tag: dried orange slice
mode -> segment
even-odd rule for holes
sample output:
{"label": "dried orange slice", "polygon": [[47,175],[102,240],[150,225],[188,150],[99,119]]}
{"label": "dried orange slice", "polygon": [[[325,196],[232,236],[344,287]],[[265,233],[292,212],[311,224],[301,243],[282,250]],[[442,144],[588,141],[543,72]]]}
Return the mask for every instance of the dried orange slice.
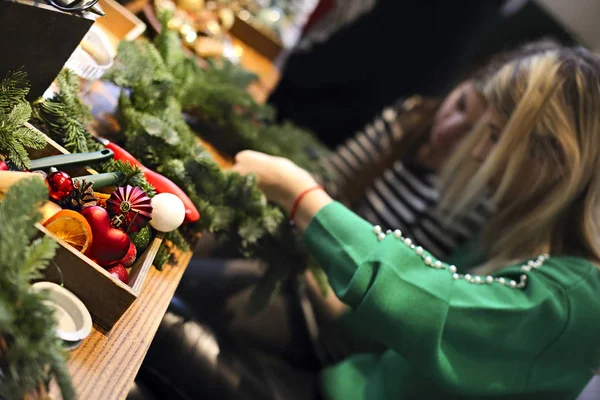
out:
{"label": "dried orange slice", "polygon": [[89,249],[92,243],[92,232],[91,227],[85,218],[80,214],[71,210],[61,210],[55,214],[44,223],[44,226],[51,232],[84,254]]}

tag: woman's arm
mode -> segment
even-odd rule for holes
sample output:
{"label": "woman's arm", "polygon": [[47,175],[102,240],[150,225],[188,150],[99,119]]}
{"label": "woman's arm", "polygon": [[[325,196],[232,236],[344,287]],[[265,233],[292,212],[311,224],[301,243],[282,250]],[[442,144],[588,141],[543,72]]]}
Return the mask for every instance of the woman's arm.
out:
{"label": "woman's arm", "polygon": [[[568,320],[569,306],[566,291],[545,275],[534,272],[529,275],[524,289],[510,287],[498,282],[486,283],[486,277],[478,281],[454,276],[451,266],[429,258],[426,251],[415,246],[399,233],[381,234],[371,225],[321,191],[311,191],[299,204],[296,221],[310,250],[327,273],[330,283],[338,298],[352,309],[353,326],[394,350],[422,372],[431,376],[435,381],[477,392],[477,388],[495,381],[515,383],[515,388],[525,388],[528,378],[526,373],[547,347],[560,336]],[[238,171],[256,173],[267,196],[289,211],[300,193],[316,184],[310,175],[287,161],[245,151],[238,158]],[[504,269],[504,278],[518,280],[522,273],[517,266]],[[512,368],[498,368],[499,363],[507,363]]]}
{"label": "woman's arm", "polygon": [[[569,294],[548,276],[536,271],[527,275],[527,288],[514,288],[497,282],[487,283],[485,276],[478,280],[461,278],[455,279],[450,265],[427,259],[428,253],[415,247],[405,238],[390,234],[379,237],[373,226],[360,218],[339,203],[329,203],[316,214],[305,231],[304,238],[310,250],[326,271],[330,284],[340,300],[351,308],[352,326],[362,333],[394,350],[418,370],[447,387],[456,387],[476,394],[479,388],[488,388],[492,381],[515,382],[515,388],[526,388],[527,375],[537,360],[551,344],[560,338],[569,320]],[[519,265],[503,269],[502,277],[508,282],[520,279]]]}

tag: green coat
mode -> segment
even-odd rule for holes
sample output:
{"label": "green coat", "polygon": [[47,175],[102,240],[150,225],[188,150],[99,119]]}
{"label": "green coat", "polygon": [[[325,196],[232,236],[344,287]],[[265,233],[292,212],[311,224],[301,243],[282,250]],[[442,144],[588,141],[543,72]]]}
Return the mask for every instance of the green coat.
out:
{"label": "green coat", "polygon": [[[423,257],[403,241],[390,234],[380,241],[371,225],[338,203],[331,203],[314,217],[304,235],[305,241],[326,271],[333,289],[343,302],[352,307],[350,318],[354,327],[389,347],[383,354],[357,354],[322,372],[321,390],[327,399],[405,399],[422,398],[443,399],[466,398],[489,399],[575,399],[600,365],[600,271],[585,259],[563,256],[550,258],[540,267],[527,272],[527,284],[522,288],[514,288],[497,282],[476,284],[464,279],[455,279],[446,263],[439,269],[426,265]],[[523,273],[518,264],[504,268],[493,276],[518,281]]]}

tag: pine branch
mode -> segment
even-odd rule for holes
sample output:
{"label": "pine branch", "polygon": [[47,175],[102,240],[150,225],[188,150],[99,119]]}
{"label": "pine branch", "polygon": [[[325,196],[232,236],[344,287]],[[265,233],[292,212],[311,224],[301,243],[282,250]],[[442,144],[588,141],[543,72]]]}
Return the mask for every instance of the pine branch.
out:
{"label": "pine branch", "polygon": [[124,176],[124,180],[118,184],[122,186],[128,185],[140,187],[149,197],[153,197],[156,193],[155,188],[147,181],[141,168],[128,162],[125,162],[118,160],[111,159],[100,167],[101,172],[121,172]]}
{"label": "pine branch", "polygon": [[30,161],[27,149],[39,149],[45,146],[44,138],[37,132],[22,125],[31,118],[31,108],[24,98],[30,89],[24,72],[20,72],[9,73],[7,77],[0,83],[0,152],[9,157],[16,167],[22,169],[28,169]]}
{"label": "pine branch", "polygon": [[169,250],[164,242],[163,242],[156,255],[153,264],[157,270],[162,271],[164,265],[168,262],[171,255]]}
{"label": "pine branch", "polygon": [[185,252],[190,251],[190,248],[188,243],[178,230],[175,230],[170,232],[165,235],[166,240],[169,240],[174,245],[182,251]]}
{"label": "pine branch", "polygon": [[59,92],[56,96],[57,102],[63,103],[70,112],[73,118],[77,120],[84,126],[93,121],[93,118],[89,107],[82,102],[79,97],[80,86],[79,83],[79,77],[72,71],[68,69],[63,69],[57,78],[57,81]]}
{"label": "pine branch", "polygon": [[39,98],[33,105],[34,115],[38,124],[44,127],[48,135],[70,152],[75,153],[88,152],[88,144],[92,139],[91,135],[84,126],[82,121],[78,120],[76,116],[77,111],[69,107],[67,103],[61,102],[61,98],[56,97],[51,99]]}
{"label": "pine branch", "polygon": [[37,389],[41,383],[47,382],[51,378],[56,378],[64,399],[69,400],[75,397],[66,365],[65,355],[60,341],[55,335],[56,323],[52,311],[43,303],[47,300],[45,294],[31,293],[29,283],[55,254],[57,243],[48,238],[31,242],[38,232],[33,223],[39,219],[38,206],[47,200],[47,187],[42,180],[32,178],[21,181],[10,187],[0,205],[0,260],[0,366],[2,370],[0,377],[0,397],[21,398]]}
{"label": "pine branch", "polygon": [[46,268],[55,255],[59,244],[54,240],[48,237],[45,237],[34,240],[25,252],[23,263],[20,269],[20,272],[23,280],[29,282],[42,276],[41,271]]}
{"label": "pine branch", "polygon": [[30,85],[25,72],[21,71],[16,71],[12,72],[9,72],[1,82],[0,80],[0,109],[7,113],[18,103],[23,102],[30,89]]}

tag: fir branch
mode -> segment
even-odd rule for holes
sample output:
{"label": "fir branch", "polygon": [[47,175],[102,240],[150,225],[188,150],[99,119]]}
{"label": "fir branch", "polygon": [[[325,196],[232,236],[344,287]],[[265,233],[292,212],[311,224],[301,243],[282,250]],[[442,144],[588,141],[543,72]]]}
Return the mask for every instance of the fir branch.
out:
{"label": "fir branch", "polygon": [[208,59],[207,62],[213,72],[217,73],[221,77],[220,81],[233,85],[242,90],[246,90],[250,84],[258,79],[258,76],[254,73],[244,69],[239,66],[234,64],[228,60],[224,59],[218,62],[214,59]]}
{"label": "fir branch", "polygon": [[56,96],[50,99],[40,98],[33,103],[34,114],[37,124],[45,128],[47,134],[54,140],[63,146],[70,152],[74,153],[89,152],[88,144],[93,140],[91,135],[84,126],[84,122],[78,119],[76,110],[71,107],[66,103],[62,101],[62,97]]}
{"label": "fir branch", "polygon": [[12,72],[9,72],[0,83],[0,109],[7,113],[18,103],[25,101],[25,96],[29,93],[30,85],[26,73],[22,71],[16,71]]}
{"label": "fir branch", "polygon": [[153,197],[156,193],[155,188],[147,181],[141,168],[128,162],[112,159],[102,165],[99,169],[103,172],[121,172],[124,177],[123,181],[118,184],[121,186],[128,185],[140,187],[149,197]]}
{"label": "fir branch", "polygon": [[171,255],[169,250],[164,242],[163,242],[156,255],[153,264],[157,270],[162,271],[162,268],[163,270],[165,264],[169,261]]}
{"label": "fir branch", "polygon": [[41,277],[42,276],[41,271],[47,267],[49,263],[54,257],[59,244],[49,237],[35,239],[25,252],[23,262],[20,271],[23,280],[28,282]]}
{"label": "fir branch", "polygon": [[282,282],[289,274],[289,270],[280,266],[273,266],[267,268],[261,279],[253,289],[252,293],[246,306],[246,310],[251,316],[264,309],[267,305],[281,290]]}
{"label": "fir branch", "polygon": [[56,378],[63,398],[67,400],[75,397],[66,365],[65,355],[60,341],[55,335],[56,323],[51,310],[43,303],[47,300],[45,295],[31,292],[29,283],[55,254],[56,243],[50,239],[32,240],[38,233],[33,223],[39,219],[38,206],[47,200],[47,189],[43,180],[30,178],[17,183],[9,188],[4,199],[0,204],[0,259],[0,367],[3,371],[0,375],[0,398],[23,398],[26,394],[34,392],[41,384],[46,382],[51,378]]}
{"label": "fir branch", "polygon": [[34,223],[38,218],[37,213],[30,210],[36,210],[41,203],[47,199],[47,188],[42,180],[26,179],[27,185],[14,185],[6,192],[4,201],[0,204],[0,225],[2,228],[0,231],[0,255],[0,263],[7,265],[12,274],[17,274],[23,262],[23,254],[18,252],[14,249],[25,249],[29,244],[29,239],[37,232]]}
{"label": "fir branch", "polygon": [[[156,47],[144,40],[133,43],[123,43],[119,48],[115,66],[104,77],[123,88],[119,101],[119,119],[123,132],[127,149],[145,165],[165,175],[184,190],[200,211],[202,218],[194,227],[198,230],[207,230],[216,234],[218,239],[225,240],[242,255],[260,257],[275,268],[279,268],[278,272],[268,271],[266,279],[272,276],[273,281],[260,286],[263,290],[255,299],[269,299],[283,277],[307,265],[307,255],[288,225],[281,210],[269,204],[257,186],[255,177],[222,171],[206,150],[198,141],[182,116],[182,111],[190,112],[221,132],[243,148],[251,148],[290,158],[308,169],[319,164],[312,161],[325,149],[310,134],[290,124],[279,126],[271,125],[275,114],[271,107],[257,104],[245,90],[250,78],[228,64],[203,70],[193,59],[185,55],[176,34],[164,26],[155,40]],[[154,263],[159,269],[168,259],[168,254],[163,245]],[[281,268],[281,264],[289,264],[287,268]],[[280,138],[276,132],[285,134]]]}
{"label": "fir branch", "polygon": [[93,118],[89,107],[82,102],[79,97],[80,88],[79,81],[79,77],[71,70],[67,69],[63,69],[57,77],[57,83],[59,91],[56,95],[56,101],[65,105],[65,106],[70,112],[72,116],[84,126],[92,122]]}
{"label": "fir branch", "polygon": [[42,135],[31,129],[22,125],[31,118],[31,108],[24,98],[29,90],[29,85],[26,78],[26,74],[20,71],[19,72],[9,73],[5,79],[0,82],[0,152],[7,156],[17,168],[24,169],[28,169],[30,161],[27,149],[42,149],[45,145],[45,141]]}
{"label": "fir branch", "polygon": [[174,231],[169,232],[165,235],[165,239],[168,240],[175,246],[179,249],[184,252],[190,251],[190,248],[188,243],[178,230],[174,230]]}

